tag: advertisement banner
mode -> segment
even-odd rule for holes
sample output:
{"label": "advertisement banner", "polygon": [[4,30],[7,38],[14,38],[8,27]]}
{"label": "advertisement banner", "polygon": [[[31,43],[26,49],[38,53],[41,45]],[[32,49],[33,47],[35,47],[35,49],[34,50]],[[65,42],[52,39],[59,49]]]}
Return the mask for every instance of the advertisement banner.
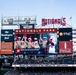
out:
{"label": "advertisement banner", "polygon": [[15,29],[14,32],[16,34],[25,34],[25,33],[29,34],[34,33],[32,34],[39,33],[57,33],[57,28],[41,28],[37,29]]}
{"label": "advertisement banner", "polygon": [[62,54],[71,54],[72,52],[72,41],[59,41],[59,53]]}
{"label": "advertisement banner", "polygon": [[59,41],[68,41],[72,40],[72,28],[59,28]]}
{"label": "advertisement banner", "polygon": [[37,34],[33,33],[35,34],[15,34],[14,39],[14,53],[17,54],[57,54],[58,50],[57,52],[57,33],[41,33]]}
{"label": "advertisement banner", "polygon": [[11,42],[1,42],[1,54],[12,54],[13,47],[13,43]]}
{"label": "advertisement banner", "polygon": [[1,30],[1,42],[13,42],[13,30],[11,29],[5,29]]}

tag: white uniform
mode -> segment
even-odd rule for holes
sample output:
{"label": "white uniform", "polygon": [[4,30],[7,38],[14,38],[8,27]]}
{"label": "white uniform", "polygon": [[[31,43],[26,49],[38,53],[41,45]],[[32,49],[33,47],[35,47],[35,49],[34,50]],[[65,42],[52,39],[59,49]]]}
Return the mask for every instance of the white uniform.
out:
{"label": "white uniform", "polygon": [[49,45],[49,51],[47,52],[51,53],[55,53],[55,46],[52,46],[50,43]]}

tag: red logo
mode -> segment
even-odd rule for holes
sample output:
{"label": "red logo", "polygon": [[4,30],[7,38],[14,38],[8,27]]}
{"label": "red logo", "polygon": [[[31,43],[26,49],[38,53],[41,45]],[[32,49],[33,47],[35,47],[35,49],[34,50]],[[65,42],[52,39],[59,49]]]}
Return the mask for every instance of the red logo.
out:
{"label": "red logo", "polygon": [[44,26],[48,24],[61,24],[62,26],[66,26],[66,18],[56,19],[47,19],[43,18],[42,21],[42,26]]}
{"label": "red logo", "polygon": [[59,41],[59,53],[62,54],[67,54],[72,53],[72,42],[70,41]]}
{"label": "red logo", "polygon": [[16,50],[16,54],[19,54],[20,52],[20,48],[17,48]]}

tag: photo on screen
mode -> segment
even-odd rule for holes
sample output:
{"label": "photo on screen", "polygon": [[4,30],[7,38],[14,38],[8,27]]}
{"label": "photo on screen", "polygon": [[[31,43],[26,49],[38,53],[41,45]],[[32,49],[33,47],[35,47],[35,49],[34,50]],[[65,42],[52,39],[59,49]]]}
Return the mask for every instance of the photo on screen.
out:
{"label": "photo on screen", "polygon": [[14,48],[16,53],[25,54],[31,54],[29,53],[38,54],[52,54],[50,53],[56,54],[58,52],[57,49],[57,33],[40,33],[42,34],[38,33],[40,34],[18,34],[14,36]]}

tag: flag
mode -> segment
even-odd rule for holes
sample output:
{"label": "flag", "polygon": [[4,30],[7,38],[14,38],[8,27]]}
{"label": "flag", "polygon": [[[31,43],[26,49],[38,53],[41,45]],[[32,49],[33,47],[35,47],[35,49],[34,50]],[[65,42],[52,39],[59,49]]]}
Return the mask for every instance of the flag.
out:
{"label": "flag", "polygon": [[68,19],[72,19],[72,15],[71,17]]}

